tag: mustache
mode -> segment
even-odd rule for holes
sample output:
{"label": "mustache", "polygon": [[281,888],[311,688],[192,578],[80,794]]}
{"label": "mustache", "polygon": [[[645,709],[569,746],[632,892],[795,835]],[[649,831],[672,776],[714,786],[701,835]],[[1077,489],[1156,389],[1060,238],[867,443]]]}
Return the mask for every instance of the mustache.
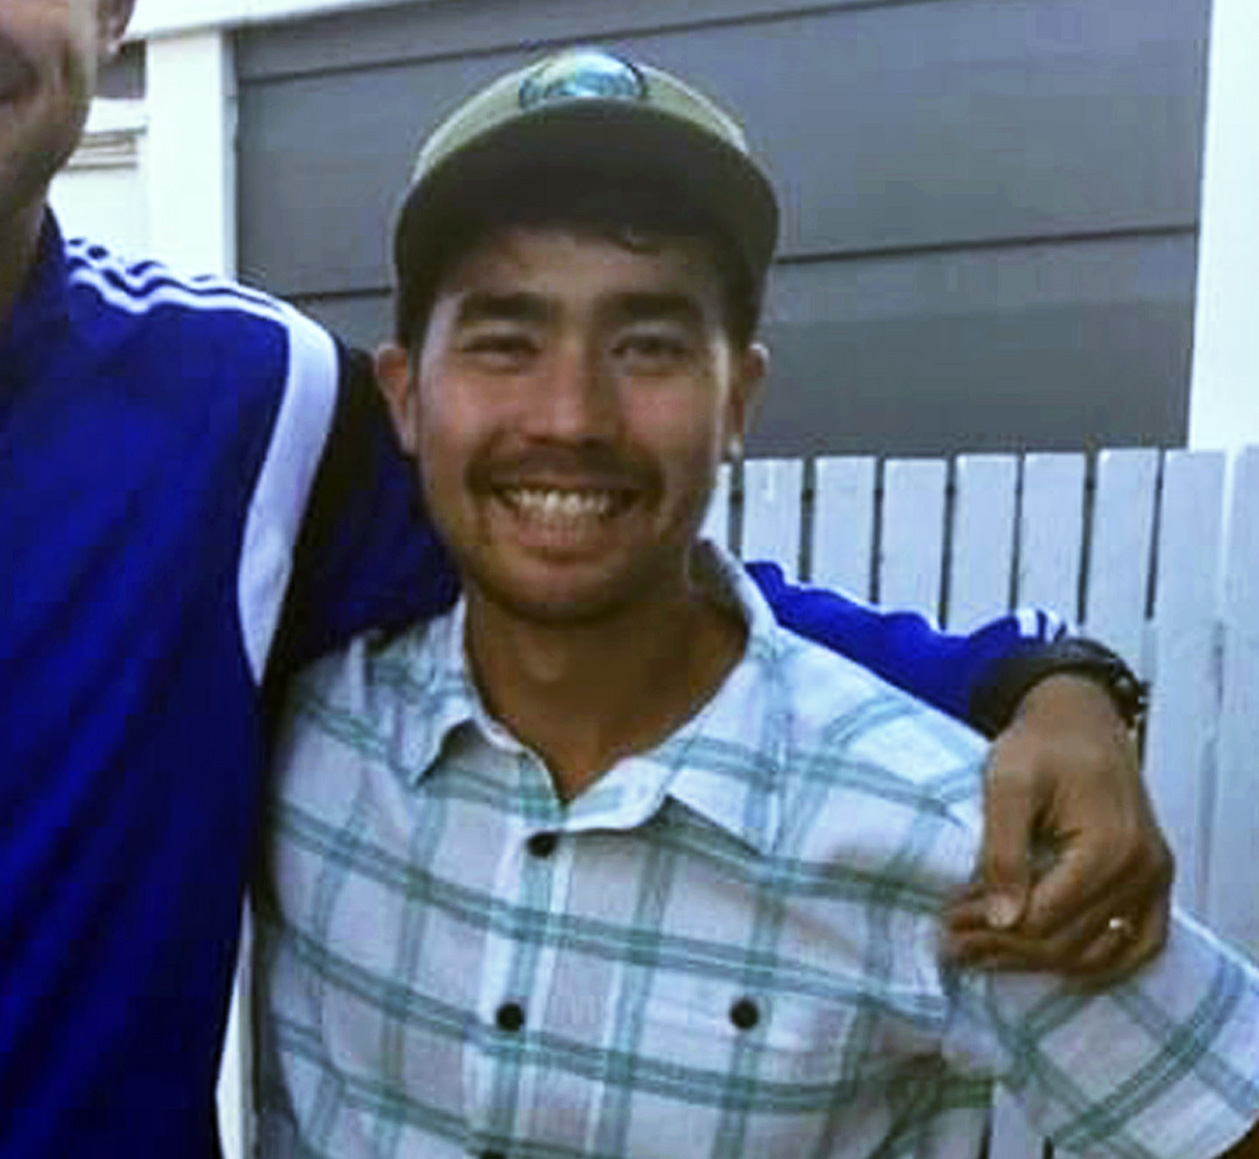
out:
{"label": "mustache", "polygon": [[32,84],[35,78],[35,70],[26,56],[10,38],[0,32],[0,96],[6,96],[19,92]]}
{"label": "mustache", "polygon": [[650,465],[630,459],[607,445],[593,443],[588,445],[567,446],[558,444],[532,446],[509,452],[491,453],[479,456],[469,463],[466,472],[468,484],[476,490],[486,490],[536,479],[555,481],[570,480],[601,489],[617,491],[646,490],[656,485],[658,474]]}

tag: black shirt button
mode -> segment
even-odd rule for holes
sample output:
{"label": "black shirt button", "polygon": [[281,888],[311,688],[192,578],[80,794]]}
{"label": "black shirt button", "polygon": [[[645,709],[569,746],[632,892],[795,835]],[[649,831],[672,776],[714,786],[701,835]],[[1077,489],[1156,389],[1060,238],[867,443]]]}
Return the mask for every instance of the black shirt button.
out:
{"label": "black shirt button", "polygon": [[735,1027],[741,1030],[749,1030],[755,1027],[760,1019],[760,1012],[755,1002],[748,998],[741,998],[732,1005],[729,1015],[731,1021]]}
{"label": "black shirt button", "polygon": [[513,1001],[500,1006],[496,1013],[496,1024],[501,1030],[509,1032],[517,1032],[523,1027],[525,1020],[525,1015],[521,1006]]}
{"label": "black shirt button", "polygon": [[547,832],[541,832],[533,835],[527,840],[527,847],[531,855],[540,859],[549,858],[554,852],[558,843],[558,838],[555,833]]}

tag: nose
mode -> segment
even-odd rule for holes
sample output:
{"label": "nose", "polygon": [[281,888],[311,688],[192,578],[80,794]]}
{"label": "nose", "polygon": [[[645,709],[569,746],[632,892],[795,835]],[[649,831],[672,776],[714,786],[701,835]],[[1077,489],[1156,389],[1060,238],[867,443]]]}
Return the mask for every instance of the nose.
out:
{"label": "nose", "polygon": [[525,424],[533,437],[576,443],[610,440],[615,434],[619,424],[619,400],[615,380],[607,371],[596,344],[576,339],[559,343],[532,393]]}

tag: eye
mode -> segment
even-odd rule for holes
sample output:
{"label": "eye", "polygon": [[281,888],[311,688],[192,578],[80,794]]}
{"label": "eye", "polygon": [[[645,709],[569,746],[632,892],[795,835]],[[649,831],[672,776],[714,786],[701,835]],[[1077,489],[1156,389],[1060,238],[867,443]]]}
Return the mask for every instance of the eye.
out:
{"label": "eye", "polygon": [[692,360],[695,344],[688,334],[672,329],[642,329],[623,334],[614,344],[613,353],[617,360],[631,373],[649,376],[670,373],[682,368]]}
{"label": "eye", "polygon": [[485,329],[470,332],[460,341],[458,349],[461,354],[492,370],[514,370],[529,360],[537,352],[538,346],[531,334],[525,330]]}

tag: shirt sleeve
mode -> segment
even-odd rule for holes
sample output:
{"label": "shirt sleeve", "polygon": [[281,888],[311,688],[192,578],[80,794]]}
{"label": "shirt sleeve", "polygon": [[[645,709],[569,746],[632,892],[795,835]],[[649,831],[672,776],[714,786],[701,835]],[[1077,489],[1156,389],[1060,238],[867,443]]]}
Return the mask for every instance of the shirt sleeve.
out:
{"label": "shirt sleeve", "polygon": [[416,619],[432,617],[452,605],[458,592],[454,570],[425,512],[419,494],[414,466],[398,444],[383,400],[375,384],[370,358],[363,352],[341,347],[338,395],[332,426],[312,489],[294,556],[294,564],[277,641],[269,667],[269,683],[276,684],[312,659],[345,643],[368,628],[395,630]]}
{"label": "shirt sleeve", "polygon": [[1063,1153],[1131,1159],[1210,1159],[1227,1151],[1259,1120],[1259,971],[1191,920],[1175,914],[1167,946],[1155,961],[1124,983],[1108,991],[1084,992],[1046,975],[960,973],[953,980],[953,1013],[945,1050],[954,1063],[982,1067],[1013,1091],[1033,1124]]}
{"label": "shirt sleeve", "polygon": [[1014,658],[1036,652],[1065,634],[1066,626],[1055,614],[1027,609],[998,618],[967,635],[941,632],[924,616],[911,612],[883,610],[828,590],[789,584],[775,564],[753,563],[748,568],[783,626],[872,670],[883,679],[957,719],[970,723],[973,692],[986,684],[994,668]]}

